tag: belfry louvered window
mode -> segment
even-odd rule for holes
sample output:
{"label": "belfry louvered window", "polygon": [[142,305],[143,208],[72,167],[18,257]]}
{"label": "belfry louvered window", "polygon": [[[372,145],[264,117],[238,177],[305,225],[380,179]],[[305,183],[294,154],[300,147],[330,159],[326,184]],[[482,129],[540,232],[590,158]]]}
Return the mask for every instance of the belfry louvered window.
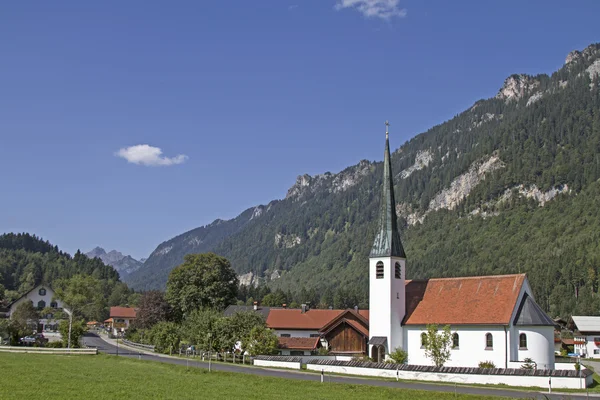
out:
{"label": "belfry louvered window", "polygon": [[384,277],[384,265],[381,261],[376,264],[376,279],[383,279]]}
{"label": "belfry louvered window", "polygon": [[401,279],[401,264],[398,262],[396,262],[395,265],[395,278],[397,279]]}

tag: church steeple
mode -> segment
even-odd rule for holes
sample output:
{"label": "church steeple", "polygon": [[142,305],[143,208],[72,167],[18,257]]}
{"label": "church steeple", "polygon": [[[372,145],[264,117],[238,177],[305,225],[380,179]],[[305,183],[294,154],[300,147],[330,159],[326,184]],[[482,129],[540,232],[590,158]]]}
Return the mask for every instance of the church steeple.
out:
{"label": "church steeple", "polygon": [[389,122],[386,120],[386,142],[384,156],[384,169],[382,193],[382,198],[380,206],[379,224],[376,233],[376,237],[370,255],[371,258],[376,257],[395,257],[406,258],[406,256],[401,241],[397,226],[397,218],[393,179],[389,146],[389,131],[388,133]]}

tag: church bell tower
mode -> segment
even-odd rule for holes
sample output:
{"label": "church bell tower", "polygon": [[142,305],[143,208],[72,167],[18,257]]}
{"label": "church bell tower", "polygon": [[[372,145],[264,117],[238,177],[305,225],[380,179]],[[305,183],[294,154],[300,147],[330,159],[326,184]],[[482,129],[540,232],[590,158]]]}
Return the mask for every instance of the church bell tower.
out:
{"label": "church bell tower", "polygon": [[401,242],[397,224],[396,206],[389,146],[389,124],[386,120],[386,140],[384,156],[384,164],[382,192],[378,225],[374,242],[369,258],[369,355],[376,361],[383,361],[386,355],[399,347],[403,348],[403,330],[401,324],[406,312],[405,285],[405,272],[406,256]]}

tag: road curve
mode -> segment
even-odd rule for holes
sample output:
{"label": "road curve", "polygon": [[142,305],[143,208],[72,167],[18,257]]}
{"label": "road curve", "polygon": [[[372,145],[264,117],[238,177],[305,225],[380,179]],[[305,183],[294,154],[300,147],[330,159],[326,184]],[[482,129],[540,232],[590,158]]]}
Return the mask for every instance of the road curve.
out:
{"label": "road curve", "polygon": [[[326,382],[332,382],[348,384],[356,384],[440,392],[455,392],[465,394],[488,396],[501,396],[515,398],[542,399],[570,399],[579,400],[587,399],[586,394],[566,393],[529,392],[479,387],[470,387],[427,383],[407,382],[396,382],[388,380],[383,380],[332,375],[325,375]],[[82,340],[88,346],[98,348],[99,352],[109,354],[152,361],[201,368],[208,368],[208,362],[167,357],[138,352],[129,348],[115,346],[93,333],[87,333]],[[268,369],[231,364],[217,363],[212,363],[212,369],[220,371],[251,374],[263,376],[312,381],[320,381],[320,375],[312,373],[274,369]],[[588,397],[600,397],[595,394]]]}

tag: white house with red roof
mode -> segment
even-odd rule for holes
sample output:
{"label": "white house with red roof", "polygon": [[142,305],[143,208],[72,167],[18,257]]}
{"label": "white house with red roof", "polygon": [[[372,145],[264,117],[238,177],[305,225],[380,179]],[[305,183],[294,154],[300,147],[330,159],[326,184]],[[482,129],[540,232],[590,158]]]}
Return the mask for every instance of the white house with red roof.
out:
{"label": "white house with red roof", "polygon": [[426,357],[424,345],[426,328],[428,324],[450,325],[453,338],[451,357],[445,366],[477,367],[480,362],[491,361],[499,368],[512,367],[528,358],[532,359],[540,369],[554,369],[554,321],[535,303],[531,289],[525,274],[433,279],[418,281],[405,280],[407,257],[401,242],[398,227],[387,125],[386,121],[386,143],[384,155],[383,187],[378,229],[370,255],[369,268],[370,296],[369,337],[370,357],[381,362],[395,349],[400,348],[408,351],[408,363],[419,365],[432,365],[432,360]]}
{"label": "white house with red roof", "polygon": [[133,322],[136,318],[137,312],[135,308],[127,307],[110,307],[110,318],[104,321],[106,327],[115,335],[128,329]]}

